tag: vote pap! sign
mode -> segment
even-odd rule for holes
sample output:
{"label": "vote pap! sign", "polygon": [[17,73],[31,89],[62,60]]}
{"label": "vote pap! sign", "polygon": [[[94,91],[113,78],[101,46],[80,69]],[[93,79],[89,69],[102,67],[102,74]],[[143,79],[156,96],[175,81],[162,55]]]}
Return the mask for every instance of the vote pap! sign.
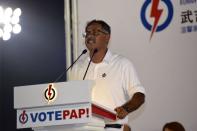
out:
{"label": "vote pap! sign", "polygon": [[85,103],[87,104],[80,104],[63,106],[49,107],[39,108],[25,109],[17,110],[17,128],[23,128],[36,127],[43,126],[60,125],[67,124],[84,123],[89,122],[92,116],[91,108],[91,104],[89,103]]}

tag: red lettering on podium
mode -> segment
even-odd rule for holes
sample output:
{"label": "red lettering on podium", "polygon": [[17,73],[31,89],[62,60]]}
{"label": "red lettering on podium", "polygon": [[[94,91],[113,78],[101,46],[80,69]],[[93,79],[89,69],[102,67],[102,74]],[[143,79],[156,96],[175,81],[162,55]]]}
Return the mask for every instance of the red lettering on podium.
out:
{"label": "red lettering on podium", "polygon": [[85,114],[85,109],[79,109],[79,118],[81,118],[81,116]]}
{"label": "red lettering on podium", "polygon": [[70,113],[70,111],[68,110],[64,110],[63,113],[63,119],[67,119],[66,118]]}
{"label": "red lettering on podium", "polygon": [[78,118],[77,114],[75,110],[73,110],[72,109],[71,114],[69,119]]}

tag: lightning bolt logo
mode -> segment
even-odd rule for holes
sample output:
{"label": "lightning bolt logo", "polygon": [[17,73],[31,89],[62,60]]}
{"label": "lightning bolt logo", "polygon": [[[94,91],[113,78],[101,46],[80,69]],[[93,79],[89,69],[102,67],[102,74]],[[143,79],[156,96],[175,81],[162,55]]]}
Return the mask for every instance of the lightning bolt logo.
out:
{"label": "lightning bolt logo", "polygon": [[50,84],[48,88],[48,100],[49,102],[52,94],[51,92],[52,88],[52,84]]}
{"label": "lightning bolt logo", "polygon": [[[173,10],[173,5],[171,1],[172,0],[145,0],[144,4],[142,6],[140,15],[141,21],[143,25],[147,30],[151,32],[150,39],[150,41],[153,36],[155,32],[159,32],[167,28],[171,22],[173,18],[174,11]],[[165,20],[160,24],[159,25],[159,21],[163,12],[164,11],[168,12],[166,13],[167,15]],[[152,6],[150,10],[150,16],[148,17],[146,17],[146,12],[148,9],[149,5],[153,5]],[[161,1],[164,3],[161,3],[166,5],[167,6],[162,9],[159,9],[159,5]],[[150,18],[154,18],[154,20],[153,24],[149,23],[150,22],[146,19],[150,17]],[[165,19],[165,16],[164,17]]]}
{"label": "lightning bolt logo", "polygon": [[150,17],[153,17],[154,18],[154,22],[151,33],[150,39],[151,39],[155,31],[158,24],[158,23],[163,11],[163,9],[158,9],[159,4],[160,0],[152,0],[152,6],[151,13]]}
{"label": "lightning bolt logo", "polygon": [[20,114],[19,121],[23,124],[24,124],[28,121],[28,117],[25,110],[22,110],[24,111]]}
{"label": "lightning bolt logo", "polygon": [[25,121],[25,113],[26,115],[25,109],[22,114],[22,121]]}
{"label": "lightning bolt logo", "polygon": [[45,99],[46,101],[47,99],[48,105],[51,101],[55,100],[56,96],[57,96],[57,92],[54,87],[53,84],[49,84],[47,88],[46,88],[44,93]]}

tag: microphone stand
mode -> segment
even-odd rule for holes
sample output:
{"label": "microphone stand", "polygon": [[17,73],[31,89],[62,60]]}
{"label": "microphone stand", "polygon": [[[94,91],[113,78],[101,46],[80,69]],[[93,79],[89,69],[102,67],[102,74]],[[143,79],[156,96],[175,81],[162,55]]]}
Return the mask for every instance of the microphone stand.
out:
{"label": "microphone stand", "polygon": [[86,54],[87,50],[85,48],[80,55],[79,57],[78,55],[78,57],[68,68],[59,75],[59,77],[57,77],[57,78],[54,82],[54,83],[58,81],[64,74],[66,72],[74,65],[83,54]]}
{"label": "microphone stand", "polygon": [[85,73],[83,79],[84,80],[86,76],[88,70],[91,62],[93,58],[93,57],[98,51],[98,49],[94,49],[93,55],[92,56],[89,62]]}

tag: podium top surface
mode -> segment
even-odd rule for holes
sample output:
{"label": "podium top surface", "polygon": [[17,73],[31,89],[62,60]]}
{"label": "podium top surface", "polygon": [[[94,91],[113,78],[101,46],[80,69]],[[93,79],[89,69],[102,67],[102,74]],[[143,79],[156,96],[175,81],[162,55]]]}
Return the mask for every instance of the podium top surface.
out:
{"label": "podium top surface", "polygon": [[14,87],[14,107],[15,109],[26,108],[30,108],[48,106],[60,105],[71,104],[80,103],[91,102],[91,94],[92,88],[94,84],[94,81],[90,81],[87,80],[83,81],[73,81],[63,82],[48,84],[40,84],[36,85],[20,86]]}

